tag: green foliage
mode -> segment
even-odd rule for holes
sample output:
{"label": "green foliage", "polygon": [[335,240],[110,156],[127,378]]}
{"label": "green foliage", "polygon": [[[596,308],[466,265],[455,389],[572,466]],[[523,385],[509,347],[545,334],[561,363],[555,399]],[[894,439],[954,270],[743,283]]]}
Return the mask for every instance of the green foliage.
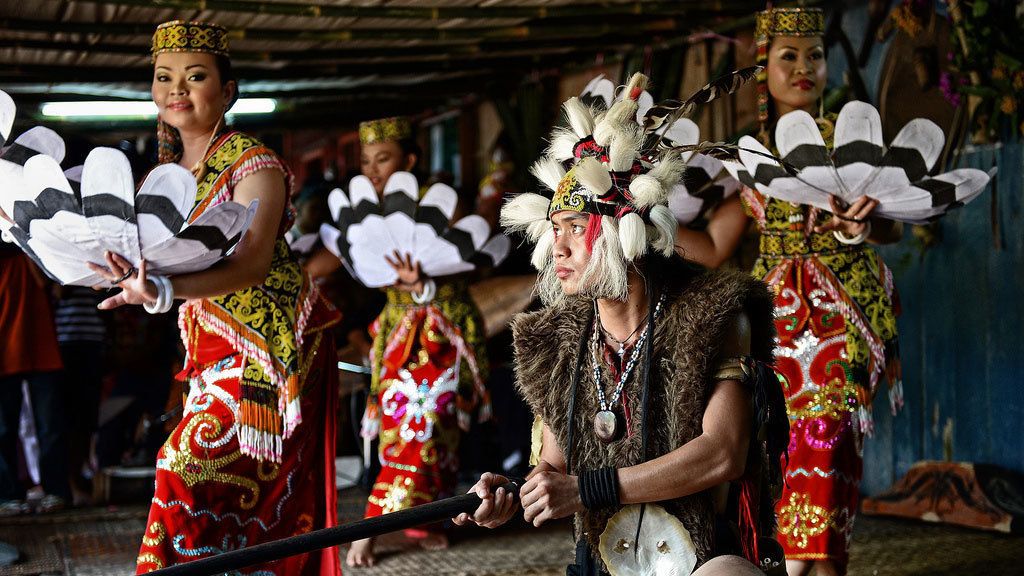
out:
{"label": "green foliage", "polygon": [[[1024,11],[1018,13],[1017,2],[991,2],[987,0],[974,0],[970,2],[961,2],[963,19],[953,29],[952,45],[958,47],[950,55],[950,71],[959,78],[949,85],[956,85],[956,91],[981,99],[970,118],[971,130],[976,139],[994,141],[1006,134],[1018,135],[1024,133],[1024,123],[1019,123],[1020,112],[1024,105],[1024,45],[1020,38],[1024,25]],[[970,83],[972,78],[977,80],[975,84]]]}

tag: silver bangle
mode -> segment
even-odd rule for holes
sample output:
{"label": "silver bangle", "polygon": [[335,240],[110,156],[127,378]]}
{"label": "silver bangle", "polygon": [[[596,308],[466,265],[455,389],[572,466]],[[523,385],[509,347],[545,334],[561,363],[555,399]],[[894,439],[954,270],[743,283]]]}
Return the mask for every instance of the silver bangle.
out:
{"label": "silver bangle", "polygon": [[858,235],[851,237],[847,236],[838,230],[833,230],[833,235],[840,243],[848,245],[857,245],[863,243],[871,233],[871,224],[868,220],[865,225],[865,229]]}

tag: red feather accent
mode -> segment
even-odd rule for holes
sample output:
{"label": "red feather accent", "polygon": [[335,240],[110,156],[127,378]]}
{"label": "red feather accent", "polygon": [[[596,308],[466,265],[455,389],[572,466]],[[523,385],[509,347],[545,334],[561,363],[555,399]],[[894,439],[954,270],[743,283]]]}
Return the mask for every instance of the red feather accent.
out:
{"label": "red feather accent", "polygon": [[758,501],[755,483],[750,477],[741,480],[740,484],[741,488],[739,499],[739,514],[738,523],[740,542],[744,556],[755,566],[759,565],[758,534],[757,526],[758,510]]}
{"label": "red feather accent", "polygon": [[584,238],[586,247],[589,253],[592,253],[594,244],[601,233],[602,225],[602,216],[597,214],[589,214],[589,218]]}

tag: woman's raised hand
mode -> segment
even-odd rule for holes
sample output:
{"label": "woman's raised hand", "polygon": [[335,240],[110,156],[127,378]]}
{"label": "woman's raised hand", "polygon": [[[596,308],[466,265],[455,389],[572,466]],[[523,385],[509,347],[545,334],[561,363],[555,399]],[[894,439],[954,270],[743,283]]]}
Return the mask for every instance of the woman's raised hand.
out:
{"label": "woman's raised hand", "polygon": [[385,259],[388,263],[397,273],[398,279],[394,286],[400,290],[408,292],[423,293],[423,279],[419,261],[414,262],[410,253],[401,254],[395,250],[391,258],[385,255]]}
{"label": "woman's raised hand", "polygon": [[864,232],[868,225],[868,219],[872,211],[878,206],[879,202],[867,196],[862,196],[849,205],[844,206],[844,202],[836,196],[832,196],[829,201],[832,208],[833,218],[822,224],[814,227],[814,232],[823,233],[831,231],[838,231],[848,236],[857,236]]}
{"label": "woman's raised hand", "polygon": [[124,305],[137,305],[156,302],[158,293],[155,284],[148,281],[146,270],[147,264],[145,260],[141,261],[138,269],[134,268],[127,260],[117,254],[107,251],[105,255],[106,266],[93,263],[87,263],[90,269],[108,280],[113,284],[122,288],[121,292],[103,301],[98,305],[98,309],[107,310]]}

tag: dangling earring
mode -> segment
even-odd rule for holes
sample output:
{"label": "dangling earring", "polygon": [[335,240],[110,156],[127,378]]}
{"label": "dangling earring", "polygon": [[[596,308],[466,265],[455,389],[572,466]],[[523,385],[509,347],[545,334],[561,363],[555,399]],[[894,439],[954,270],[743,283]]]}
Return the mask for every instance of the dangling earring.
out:
{"label": "dangling earring", "polygon": [[830,144],[834,133],[834,123],[824,116],[824,93],[819,98],[819,114],[815,120],[823,139]]}
{"label": "dangling earring", "polygon": [[219,134],[225,120],[224,114],[222,115],[215,126],[202,157],[196,163],[192,168],[191,171],[196,178],[197,182],[204,180],[208,172],[208,168],[206,162],[206,158],[209,153],[210,148]]}

